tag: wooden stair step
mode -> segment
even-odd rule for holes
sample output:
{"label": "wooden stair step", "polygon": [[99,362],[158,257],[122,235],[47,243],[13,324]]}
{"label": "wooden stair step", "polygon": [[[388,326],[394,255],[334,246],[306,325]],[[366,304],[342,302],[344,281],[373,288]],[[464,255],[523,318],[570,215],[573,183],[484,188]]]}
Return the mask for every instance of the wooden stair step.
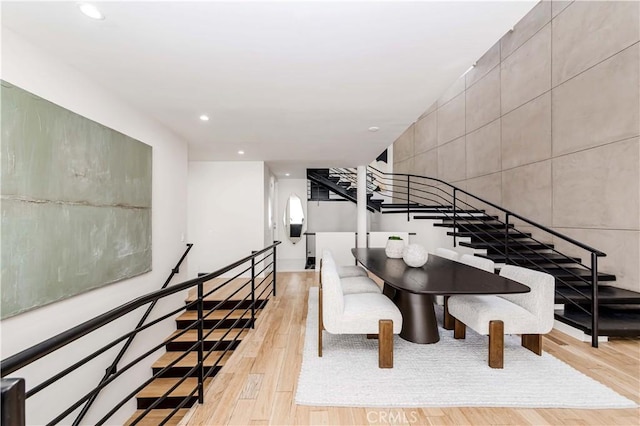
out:
{"label": "wooden stair step", "polygon": [[[137,401],[137,408],[143,410],[149,407],[182,379],[178,378],[156,378],[136,395]],[[187,402],[184,407],[191,407],[197,400],[197,391],[193,396],[188,397],[197,387],[197,378],[185,378],[174,390],[170,392],[164,400],[155,407],[159,409],[175,408],[187,398]],[[210,378],[205,380],[204,386],[206,387],[212,379]]]}
{"label": "wooden stair step", "polygon": [[[172,377],[182,377],[189,375],[192,377],[197,377],[198,373],[197,369],[192,368],[197,365],[197,351],[191,351],[183,358],[176,362],[176,364],[170,367],[159,376],[163,378]],[[207,356],[206,351],[204,354],[204,372],[209,377],[214,377],[222,368],[232,353],[232,349],[227,351],[213,351]],[[153,375],[157,374],[185,353],[182,351],[171,351],[167,352],[152,365]]]}
{"label": "wooden stair step", "polygon": [[[210,350],[217,344],[216,350],[235,349],[243,338],[247,336],[248,330],[232,329],[230,331],[226,329],[217,329],[204,338],[204,350]],[[187,350],[197,342],[197,330],[187,330],[184,334],[174,338],[180,331],[174,332],[166,341],[166,345],[167,351],[183,351]],[[223,337],[222,336],[229,331],[227,335]],[[207,334],[208,330],[205,330],[205,335]]]}
{"label": "wooden stair step", "polygon": [[[145,426],[155,426],[163,422],[171,413],[174,409],[153,409],[137,422],[136,425]],[[177,410],[177,412],[164,424],[170,426],[175,426],[179,424],[182,419],[190,409],[184,408]],[[125,426],[131,425],[145,410],[136,410],[133,415],[129,418],[125,424]]]}
{"label": "wooden stair step", "polygon": [[[228,328],[230,327],[241,328],[251,324],[251,313],[250,309],[245,308],[241,309],[233,310],[218,309],[209,313],[203,312],[206,316],[204,320],[204,327],[209,329],[216,326]],[[177,327],[180,329],[186,328],[198,320],[198,312],[193,310],[187,310],[176,318]],[[256,318],[257,318],[262,309],[256,309],[255,314]]]}
{"label": "wooden stair step", "polygon": [[[204,365],[208,367],[213,366],[217,361],[219,366],[223,366],[233,352],[231,351],[213,351],[204,361]],[[157,360],[156,360],[152,366],[153,369],[161,369],[169,365],[185,353],[181,351],[169,351],[164,354]],[[188,352],[185,357],[179,360],[173,367],[194,367],[197,363],[197,352]]]}

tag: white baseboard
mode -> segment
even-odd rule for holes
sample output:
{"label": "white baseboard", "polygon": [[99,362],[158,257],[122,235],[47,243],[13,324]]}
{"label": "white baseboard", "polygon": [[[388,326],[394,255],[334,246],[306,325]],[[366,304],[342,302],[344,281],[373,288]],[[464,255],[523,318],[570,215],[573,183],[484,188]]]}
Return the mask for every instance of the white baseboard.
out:
{"label": "white baseboard", "polygon": [[[555,320],[554,323],[554,329],[566,334],[583,342],[591,342],[592,336],[588,335],[581,330],[577,329],[559,321]],[[608,336],[598,336],[598,342],[608,342],[609,339]]]}

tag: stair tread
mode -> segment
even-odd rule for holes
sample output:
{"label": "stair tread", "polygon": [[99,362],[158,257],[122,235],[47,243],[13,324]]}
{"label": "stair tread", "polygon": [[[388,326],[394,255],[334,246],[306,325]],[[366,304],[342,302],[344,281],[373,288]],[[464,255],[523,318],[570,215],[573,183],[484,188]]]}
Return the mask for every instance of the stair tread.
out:
{"label": "stair tread", "polygon": [[[197,342],[197,330],[187,330],[184,334],[180,336],[175,338],[175,342]],[[229,341],[233,340],[238,336],[238,339],[242,339],[248,334],[248,330],[242,330],[239,335],[237,329],[232,329],[223,339],[223,341]],[[212,333],[205,337],[205,341],[216,341],[220,340],[225,333],[227,333],[228,329],[222,329],[218,330],[214,330]],[[179,330],[171,334],[171,336],[166,340],[168,341],[180,332]],[[206,336],[207,331],[205,331]]]}
{"label": "stair tread", "polygon": [[[155,426],[161,423],[174,409],[153,409],[145,415],[142,419],[138,421],[137,425],[146,426]],[[179,410],[164,424],[170,426],[174,426],[178,425],[184,416],[188,413],[189,409],[187,407]],[[130,425],[140,415],[146,410],[136,410],[133,415],[129,418],[125,424],[125,426]]]}
{"label": "stair tread", "polygon": [[[616,287],[598,285],[598,297],[600,304],[605,303],[619,302],[621,304],[625,304],[629,301],[636,301],[632,303],[640,303],[640,293]],[[567,296],[573,300],[579,300],[583,298],[572,289],[565,286],[557,286],[556,290],[557,292]],[[582,292],[590,296],[591,294],[591,285],[586,285],[577,288]]]}
{"label": "stair tread", "polygon": [[[483,230],[481,231],[448,231],[446,235],[453,236],[469,237],[480,236],[495,236],[504,238],[505,234],[504,231],[489,231]],[[515,232],[517,231],[510,230],[508,234],[509,238],[527,238],[531,237],[532,233]]]}
{"label": "stair tread", "polygon": [[[172,387],[182,379],[180,378],[156,378],[144,388],[136,395],[136,398],[158,398],[162,396]],[[191,393],[197,386],[197,378],[188,377],[173,390],[168,396],[173,397],[185,397]],[[208,377],[205,381],[204,385],[207,386],[212,379]]]}
{"label": "stair tread", "polygon": [[[495,222],[498,218],[497,216],[477,215],[472,216],[458,216],[456,220],[457,224],[480,225],[491,221]],[[453,227],[453,220],[448,217],[436,216],[415,216],[415,218],[424,219],[441,219],[443,222],[433,225],[441,227]]]}
{"label": "stair tread", "polygon": [[[204,365],[208,367],[213,366],[217,362],[220,357],[222,357],[217,365],[222,367],[231,355],[233,351],[230,350],[225,353],[224,351],[213,351],[204,361]],[[182,351],[168,351],[155,361],[151,368],[163,368],[167,366],[184,354]],[[189,352],[186,356],[176,363],[173,367],[194,367],[197,363],[197,352]]]}
{"label": "stair tread", "polygon": [[[251,318],[251,311],[250,309],[245,312],[245,309],[228,310],[226,309],[216,309],[216,310],[208,314],[205,311],[205,320],[219,320],[224,318],[228,319]],[[178,321],[196,321],[198,318],[198,314],[197,310],[187,310],[180,315],[175,319]],[[261,310],[262,309],[256,309],[256,318]]]}
{"label": "stair tread", "polygon": [[[598,325],[599,335],[612,336],[629,337],[640,336],[640,309],[618,309],[607,307],[600,307],[599,312]],[[591,316],[581,311],[555,310],[555,318],[559,321],[568,324],[580,329],[591,336]]]}
{"label": "stair tread", "polygon": [[[564,269],[552,267],[547,267],[536,265],[537,266],[532,266],[528,268],[543,271],[561,279],[570,278],[576,278],[575,275],[584,278],[591,279],[591,271],[585,269],[577,268],[566,268]],[[603,272],[598,272],[598,276],[599,280],[610,280],[615,279],[615,275]]]}
{"label": "stair tread", "polygon": [[[452,220],[450,223],[436,223],[432,226],[438,227],[453,228],[458,228],[463,231],[465,228],[474,229],[486,229],[498,231],[503,231],[507,226],[504,224],[499,222],[479,221],[466,221],[458,220],[454,227]],[[515,229],[513,224],[509,224],[508,228]]]}
{"label": "stair tread", "polygon": [[[509,245],[509,250],[515,250],[527,248],[534,248],[539,247],[540,249],[553,248],[555,245],[548,243],[537,243],[532,241],[530,242],[519,242],[513,246]],[[488,247],[493,248],[497,248],[501,249],[504,248],[504,242],[460,242],[459,244],[462,246],[476,248],[484,248]]]}
{"label": "stair tread", "polygon": [[[576,257],[570,258],[555,253],[551,253],[519,252],[509,254],[509,261],[525,260],[523,261],[536,259],[549,262],[551,261],[567,263],[575,263],[580,262],[581,259]],[[487,258],[493,260],[498,263],[506,259],[504,254],[498,254],[492,253],[486,254],[476,253],[475,256]]]}

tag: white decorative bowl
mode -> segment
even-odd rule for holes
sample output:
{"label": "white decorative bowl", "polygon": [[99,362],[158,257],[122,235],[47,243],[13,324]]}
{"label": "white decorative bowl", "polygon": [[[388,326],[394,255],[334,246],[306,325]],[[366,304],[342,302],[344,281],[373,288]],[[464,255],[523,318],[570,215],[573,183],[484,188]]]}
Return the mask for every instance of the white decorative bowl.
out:
{"label": "white decorative bowl", "polygon": [[409,244],[404,250],[403,255],[403,259],[408,266],[413,267],[420,267],[424,265],[427,261],[428,257],[428,253],[424,247],[418,244]]}
{"label": "white decorative bowl", "polygon": [[404,240],[388,240],[385,249],[385,253],[387,257],[392,258],[402,258],[405,246]]}

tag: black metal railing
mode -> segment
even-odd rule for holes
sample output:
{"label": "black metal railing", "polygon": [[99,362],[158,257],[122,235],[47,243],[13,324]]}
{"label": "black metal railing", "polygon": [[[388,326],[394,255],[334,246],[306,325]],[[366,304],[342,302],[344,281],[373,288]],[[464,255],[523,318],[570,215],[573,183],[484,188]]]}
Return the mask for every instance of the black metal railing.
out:
{"label": "black metal railing", "polygon": [[[120,350],[109,367],[106,370],[104,375],[99,384],[100,386],[114,374],[118,371],[118,365],[131,345],[137,334],[132,334],[126,341],[124,345]],[[162,289],[167,287],[175,275],[179,273],[180,267],[193,246],[193,243],[188,243],[185,250],[175,266],[171,271],[161,288]],[[73,426],[78,426],[99,395],[99,390],[89,398],[74,421]],[[150,304],[135,328],[136,329],[142,327],[158,302],[156,300]]]}
{"label": "black metal railing", "polygon": [[[372,182],[382,182],[387,197],[392,197],[394,201],[405,205],[408,221],[415,208],[432,209],[435,214],[453,225],[454,246],[458,244],[459,236],[467,236],[478,241],[486,246],[487,250],[503,256],[505,264],[516,264],[533,268],[548,272],[555,272],[556,283],[571,291],[573,297],[568,297],[566,293],[556,286],[556,294],[565,303],[591,316],[592,346],[598,347],[598,257],[607,256],[603,252],[514,212],[439,179],[403,173],[385,173],[369,166],[368,173]],[[549,242],[542,241],[540,235],[562,242],[570,250],[580,250],[586,252],[591,262],[586,266],[579,258],[566,255]],[[535,234],[522,232],[514,226],[515,221],[520,226],[529,227]],[[531,258],[534,253],[538,260]],[[565,265],[572,265],[571,269]]]}
{"label": "black metal railing", "polygon": [[[589,315],[591,319],[592,346],[598,347],[598,257],[607,256],[603,252],[480,197],[440,179],[403,173],[387,173],[368,166],[367,173],[367,192],[392,201],[396,211],[400,209],[406,213],[407,221],[411,220],[411,214],[416,211],[428,213],[452,224],[454,245],[458,245],[460,237],[470,237],[489,251],[502,257],[505,264],[515,264],[555,273],[556,283],[561,284],[563,289],[556,288],[556,294],[563,303]],[[357,187],[357,173],[355,168],[330,168],[330,174],[353,187]],[[541,241],[542,236],[559,241],[567,246],[567,250],[584,251],[590,260],[590,265],[583,264],[580,258],[566,255],[549,242]],[[515,223],[532,229],[532,233],[523,232],[515,227]],[[572,297],[568,296],[564,289],[568,289]]]}
{"label": "black metal railing", "polygon": [[[276,247],[281,242],[277,242],[214,272],[161,289],[133,300],[3,360],[0,364],[3,385],[9,375],[21,377],[21,369],[46,361],[48,356],[92,333],[100,333],[109,324],[147,306],[144,316],[146,321],[149,307],[166,298],[184,292],[191,293],[184,304],[147,322],[141,320],[135,329],[112,340],[85,356],[78,355],[79,360],[69,360],[69,366],[53,372],[49,377],[34,385],[27,380],[27,389],[21,397],[26,400],[47,389],[60,401],[62,395],[73,395],[72,389],[50,389],[55,382],[62,386],[60,380],[75,373],[107,352],[123,345],[102,380],[86,393],[69,397],[72,401],[58,404],[59,410],[40,422],[48,424],[79,422],[82,418],[70,419],[77,411],[83,416],[90,412],[92,424],[102,425],[153,381],[164,377],[191,353],[197,353],[197,361],[175,377],[175,383],[143,407],[129,424],[138,424],[154,408],[165,407],[170,399],[172,409],[158,424],[165,424],[182,408],[190,406],[196,401],[203,403],[205,381],[216,373],[224,360],[240,341],[248,328],[255,326],[256,317],[272,295],[276,296]],[[166,320],[170,320],[185,311],[197,312],[196,317],[183,328],[149,348],[138,350],[125,365],[117,366],[123,358],[120,354],[136,335]],[[121,376],[168,345],[180,345],[180,354],[165,365],[154,370],[151,377],[139,383],[131,383],[131,379],[114,383]],[[126,395],[111,404],[107,412],[94,412],[86,405],[109,385],[117,386],[117,396]],[[178,387],[189,390],[188,394],[177,397],[173,393]],[[213,314],[222,310],[226,313],[212,321]],[[215,324],[210,327],[204,325],[210,322]],[[226,278],[228,272],[234,276]],[[19,398],[14,402],[20,404]]]}

